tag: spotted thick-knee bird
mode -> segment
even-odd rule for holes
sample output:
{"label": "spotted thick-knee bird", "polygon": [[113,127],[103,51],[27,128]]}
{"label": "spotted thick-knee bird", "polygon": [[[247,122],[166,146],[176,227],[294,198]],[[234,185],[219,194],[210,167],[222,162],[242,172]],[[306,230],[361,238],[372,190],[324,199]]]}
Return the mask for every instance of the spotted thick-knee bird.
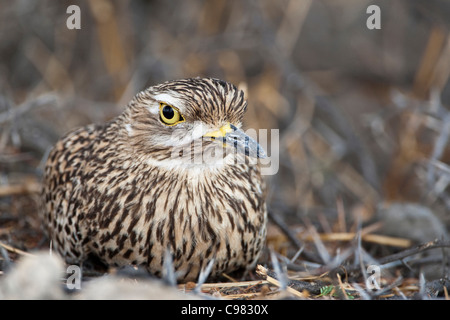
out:
{"label": "spotted thick-knee bird", "polygon": [[265,184],[262,178],[257,158],[265,157],[264,149],[240,128],[247,105],[243,92],[230,83],[210,78],[193,78],[167,82],[149,88],[137,94],[129,103],[122,114],[105,124],[87,126],[71,132],[58,141],[48,156],[43,181],[41,216],[53,249],[65,258],[68,263],[81,264],[92,255],[109,265],[117,266],[134,265],[144,266],[153,274],[160,276],[164,269],[164,260],[169,252],[172,257],[172,265],[180,281],[196,280],[200,272],[212,261],[211,277],[243,268],[252,268],[255,264],[265,243],[267,213],[265,199]]}

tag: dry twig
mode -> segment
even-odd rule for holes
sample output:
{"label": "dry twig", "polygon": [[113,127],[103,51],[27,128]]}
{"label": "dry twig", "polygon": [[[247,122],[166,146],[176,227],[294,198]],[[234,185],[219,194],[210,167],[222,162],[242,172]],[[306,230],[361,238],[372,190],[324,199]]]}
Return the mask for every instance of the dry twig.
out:
{"label": "dry twig", "polygon": [[33,256],[33,255],[29,253],[19,249],[13,247],[9,245],[2,242],[0,242],[0,246],[7,250],[7,251],[21,255],[26,256]]}

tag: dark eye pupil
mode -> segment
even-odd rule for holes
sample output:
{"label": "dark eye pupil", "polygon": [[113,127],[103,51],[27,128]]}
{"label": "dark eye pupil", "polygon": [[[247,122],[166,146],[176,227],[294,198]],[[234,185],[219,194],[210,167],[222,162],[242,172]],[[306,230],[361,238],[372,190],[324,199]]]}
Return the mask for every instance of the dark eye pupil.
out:
{"label": "dark eye pupil", "polygon": [[174,112],[173,108],[172,108],[168,106],[164,106],[162,110],[163,114],[165,118],[170,120],[171,119],[175,116]]}

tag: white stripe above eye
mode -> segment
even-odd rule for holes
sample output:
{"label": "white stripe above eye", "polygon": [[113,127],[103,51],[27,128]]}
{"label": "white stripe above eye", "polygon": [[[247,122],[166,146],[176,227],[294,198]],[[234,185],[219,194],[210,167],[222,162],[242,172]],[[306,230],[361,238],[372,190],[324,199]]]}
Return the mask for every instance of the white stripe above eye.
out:
{"label": "white stripe above eye", "polygon": [[[163,94],[158,94],[154,96],[154,99],[160,103],[165,103],[176,108],[182,113],[184,112],[184,110],[182,100],[172,95],[165,93],[161,93]],[[159,112],[159,105],[157,111],[155,112]],[[155,111],[151,110],[152,113],[155,113],[153,112]]]}

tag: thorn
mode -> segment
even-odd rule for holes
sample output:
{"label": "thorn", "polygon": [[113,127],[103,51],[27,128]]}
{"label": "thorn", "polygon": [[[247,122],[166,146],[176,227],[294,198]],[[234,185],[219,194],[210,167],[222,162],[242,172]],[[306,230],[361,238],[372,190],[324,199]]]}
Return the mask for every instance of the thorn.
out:
{"label": "thorn", "polygon": [[280,283],[280,287],[282,290],[286,290],[287,286],[287,281],[285,273],[283,272],[280,264],[273,250],[271,248],[270,253],[271,260],[276,276],[277,274],[277,278]]}
{"label": "thorn", "polygon": [[198,281],[197,285],[193,291],[195,294],[199,294],[200,292],[201,287],[206,281],[209,275],[212,270],[213,265],[214,265],[215,260],[214,258],[210,260],[210,261],[206,267],[207,268],[202,268],[198,277]]}
{"label": "thorn", "polygon": [[176,274],[173,263],[173,259],[172,255],[168,249],[165,250],[163,265],[163,279],[171,286],[176,286],[177,282],[176,278]]}

